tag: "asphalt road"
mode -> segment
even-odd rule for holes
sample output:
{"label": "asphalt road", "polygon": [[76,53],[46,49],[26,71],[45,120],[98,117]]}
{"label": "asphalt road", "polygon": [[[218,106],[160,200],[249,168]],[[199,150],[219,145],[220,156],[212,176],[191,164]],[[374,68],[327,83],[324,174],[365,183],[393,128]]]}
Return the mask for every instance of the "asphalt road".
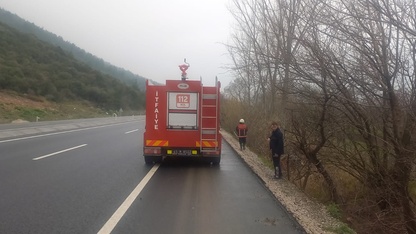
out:
{"label": "asphalt road", "polygon": [[52,122],[35,126],[28,124],[8,127],[4,124],[0,128],[0,233],[161,233],[304,233],[301,229],[280,204],[224,140],[222,160],[218,167],[189,160],[167,160],[161,164],[146,166],[141,153],[144,127],[144,117],[134,118],[104,119],[73,122]]}

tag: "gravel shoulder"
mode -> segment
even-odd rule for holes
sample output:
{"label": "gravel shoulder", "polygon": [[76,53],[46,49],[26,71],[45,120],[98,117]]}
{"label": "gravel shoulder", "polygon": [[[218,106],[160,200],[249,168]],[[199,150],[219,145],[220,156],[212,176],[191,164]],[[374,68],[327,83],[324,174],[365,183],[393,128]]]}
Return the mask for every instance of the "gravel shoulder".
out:
{"label": "gravel shoulder", "polygon": [[342,225],[342,222],[330,216],[325,206],[322,204],[310,198],[294,185],[284,178],[279,180],[273,179],[274,172],[265,165],[261,161],[256,154],[247,149],[243,151],[239,151],[239,143],[232,135],[224,131],[220,131],[223,137],[248,165],[254,173],[258,175],[264,183],[267,188],[273,193],[276,198],[298,222],[308,234],[325,234],[336,233],[333,230]]}

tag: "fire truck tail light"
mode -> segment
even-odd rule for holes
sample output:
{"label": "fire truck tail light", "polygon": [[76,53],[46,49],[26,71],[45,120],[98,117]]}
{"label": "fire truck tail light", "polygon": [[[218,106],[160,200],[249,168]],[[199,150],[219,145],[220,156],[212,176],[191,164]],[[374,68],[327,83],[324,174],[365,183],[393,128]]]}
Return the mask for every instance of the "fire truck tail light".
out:
{"label": "fire truck tail light", "polygon": [[145,147],[144,150],[144,154],[148,155],[149,154],[160,155],[161,153],[161,147]]}
{"label": "fire truck tail light", "polygon": [[217,151],[213,150],[215,151],[210,151],[204,152],[204,155],[219,155],[220,153],[221,152]]}

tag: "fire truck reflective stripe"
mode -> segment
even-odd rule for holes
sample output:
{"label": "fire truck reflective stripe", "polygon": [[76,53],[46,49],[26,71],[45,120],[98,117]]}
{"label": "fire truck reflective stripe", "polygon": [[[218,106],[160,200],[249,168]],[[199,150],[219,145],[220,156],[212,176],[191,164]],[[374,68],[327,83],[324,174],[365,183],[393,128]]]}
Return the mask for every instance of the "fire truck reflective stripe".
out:
{"label": "fire truck reflective stripe", "polygon": [[[202,141],[202,146],[205,147],[215,147],[217,146],[217,142],[215,141]],[[201,142],[200,141],[196,141],[196,147],[200,147],[201,146]]]}
{"label": "fire truck reflective stripe", "polygon": [[168,146],[169,141],[163,140],[146,140],[146,146]]}

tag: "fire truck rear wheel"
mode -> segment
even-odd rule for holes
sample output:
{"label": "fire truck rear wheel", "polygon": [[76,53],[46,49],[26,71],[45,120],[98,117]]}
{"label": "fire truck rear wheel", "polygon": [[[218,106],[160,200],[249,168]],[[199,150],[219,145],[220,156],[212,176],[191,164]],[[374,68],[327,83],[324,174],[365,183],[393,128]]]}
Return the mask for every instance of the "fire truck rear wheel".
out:
{"label": "fire truck rear wheel", "polygon": [[159,163],[162,161],[162,157],[160,156],[144,156],[145,162],[146,164],[150,164]]}
{"label": "fire truck rear wheel", "polygon": [[213,157],[211,160],[211,162],[215,165],[216,165],[220,164],[221,158],[222,157]]}

